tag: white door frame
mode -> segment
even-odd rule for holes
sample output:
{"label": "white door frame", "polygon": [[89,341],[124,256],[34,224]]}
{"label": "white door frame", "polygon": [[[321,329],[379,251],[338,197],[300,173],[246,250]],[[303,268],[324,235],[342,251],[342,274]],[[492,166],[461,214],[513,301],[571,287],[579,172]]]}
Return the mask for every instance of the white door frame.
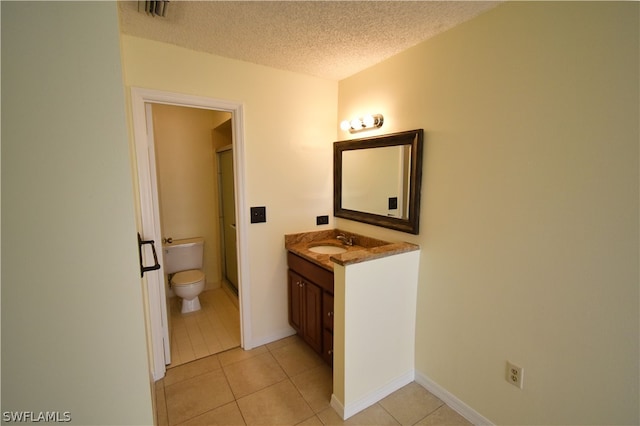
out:
{"label": "white door frame", "polygon": [[[245,189],[245,162],[243,104],[223,100],[133,87],[131,91],[132,112],[140,202],[142,239],[160,242],[159,206],[157,195],[153,140],[147,133],[145,104],[154,103],[223,111],[232,113],[234,156],[234,182],[236,198],[237,249],[238,267],[241,345],[246,350],[252,349],[251,334],[250,286],[248,262],[248,249],[245,219],[249,217],[246,213]],[[152,369],[153,380],[158,380],[165,376],[166,367],[165,349],[168,349],[168,329],[166,307],[166,296],[163,270],[146,274],[147,293],[150,321]],[[158,252],[160,264],[162,249]]]}

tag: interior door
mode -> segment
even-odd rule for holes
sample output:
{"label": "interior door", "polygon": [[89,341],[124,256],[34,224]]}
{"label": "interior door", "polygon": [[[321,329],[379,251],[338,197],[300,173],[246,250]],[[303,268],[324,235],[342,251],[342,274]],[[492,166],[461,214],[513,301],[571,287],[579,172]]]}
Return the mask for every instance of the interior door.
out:
{"label": "interior door", "polygon": [[233,149],[227,149],[218,153],[220,172],[220,179],[222,210],[223,243],[224,261],[224,269],[225,277],[230,284],[238,291],[238,270],[237,253],[236,230],[236,221],[233,160]]}
{"label": "interior door", "polygon": [[[161,265],[163,264],[161,244],[161,224],[158,193],[155,154],[153,119],[153,108],[151,103],[145,103],[146,128],[148,140],[152,142],[148,144],[149,184],[152,198],[151,205],[151,213],[153,217],[153,223],[151,226],[153,238],[159,248],[157,252],[158,259]],[[162,329],[161,329],[164,354],[164,364],[168,366],[171,362],[170,335],[170,319],[168,303],[168,297],[165,280],[164,269],[153,271],[152,276],[147,278],[150,285],[156,288],[160,302],[159,306]]]}

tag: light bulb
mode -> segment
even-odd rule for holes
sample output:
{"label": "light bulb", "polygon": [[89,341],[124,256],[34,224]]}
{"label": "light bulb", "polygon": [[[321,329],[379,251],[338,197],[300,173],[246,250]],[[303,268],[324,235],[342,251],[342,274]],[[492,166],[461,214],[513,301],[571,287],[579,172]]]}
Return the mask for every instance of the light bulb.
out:
{"label": "light bulb", "polygon": [[364,116],[362,121],[366,127],[373,127],[375,123],[375,120],[373,116],[371,115],[367,115],[365,116]]}
{"label": "light bulb", "polygon": [[350,124],[352,129],[356,130],[360,130],[362,127],[362,121],[359,119],[353,119]]}
{"label": "light bulb", "polygon": [[340,124],[340,126],[341,130],[345,131],[349,130],[349,129],[351,125],[349,121],[347,120],[343,120]]}

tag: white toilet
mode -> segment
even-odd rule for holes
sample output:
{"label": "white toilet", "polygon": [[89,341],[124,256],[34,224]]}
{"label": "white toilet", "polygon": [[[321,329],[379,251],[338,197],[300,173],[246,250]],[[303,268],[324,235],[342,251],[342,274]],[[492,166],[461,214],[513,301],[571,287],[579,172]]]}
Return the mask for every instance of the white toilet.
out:
{"label": "white toilet", "polygon": [[177,296],[182,298],[182,307],[181,311],[183,314],[200,310],[201,306],[198,296],[204,288],[205,284],[205,276],[202,270],[203,265],[204,243],[204,238],[191,238],[189,239],[175,240],[171,243],[167,243],[163,245],[163,260],[165,273],[169,275],[170,283],[171,287]]}

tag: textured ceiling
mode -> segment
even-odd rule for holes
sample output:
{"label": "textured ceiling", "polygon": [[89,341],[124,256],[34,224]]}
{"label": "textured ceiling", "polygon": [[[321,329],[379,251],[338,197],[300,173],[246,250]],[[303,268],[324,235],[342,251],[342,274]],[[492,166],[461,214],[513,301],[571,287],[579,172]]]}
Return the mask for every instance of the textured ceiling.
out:
{"label": "textured ceiling", "polygon": [[382,61],[439,33],[470,19],[499,4],[499,2],[463,1],[178,1],[169,2],[167,17],[152,17],[138,10],[138,1],[118,1],[121,31],[126,34],[168,43],[221,56],[335,80],[340,80]]}

